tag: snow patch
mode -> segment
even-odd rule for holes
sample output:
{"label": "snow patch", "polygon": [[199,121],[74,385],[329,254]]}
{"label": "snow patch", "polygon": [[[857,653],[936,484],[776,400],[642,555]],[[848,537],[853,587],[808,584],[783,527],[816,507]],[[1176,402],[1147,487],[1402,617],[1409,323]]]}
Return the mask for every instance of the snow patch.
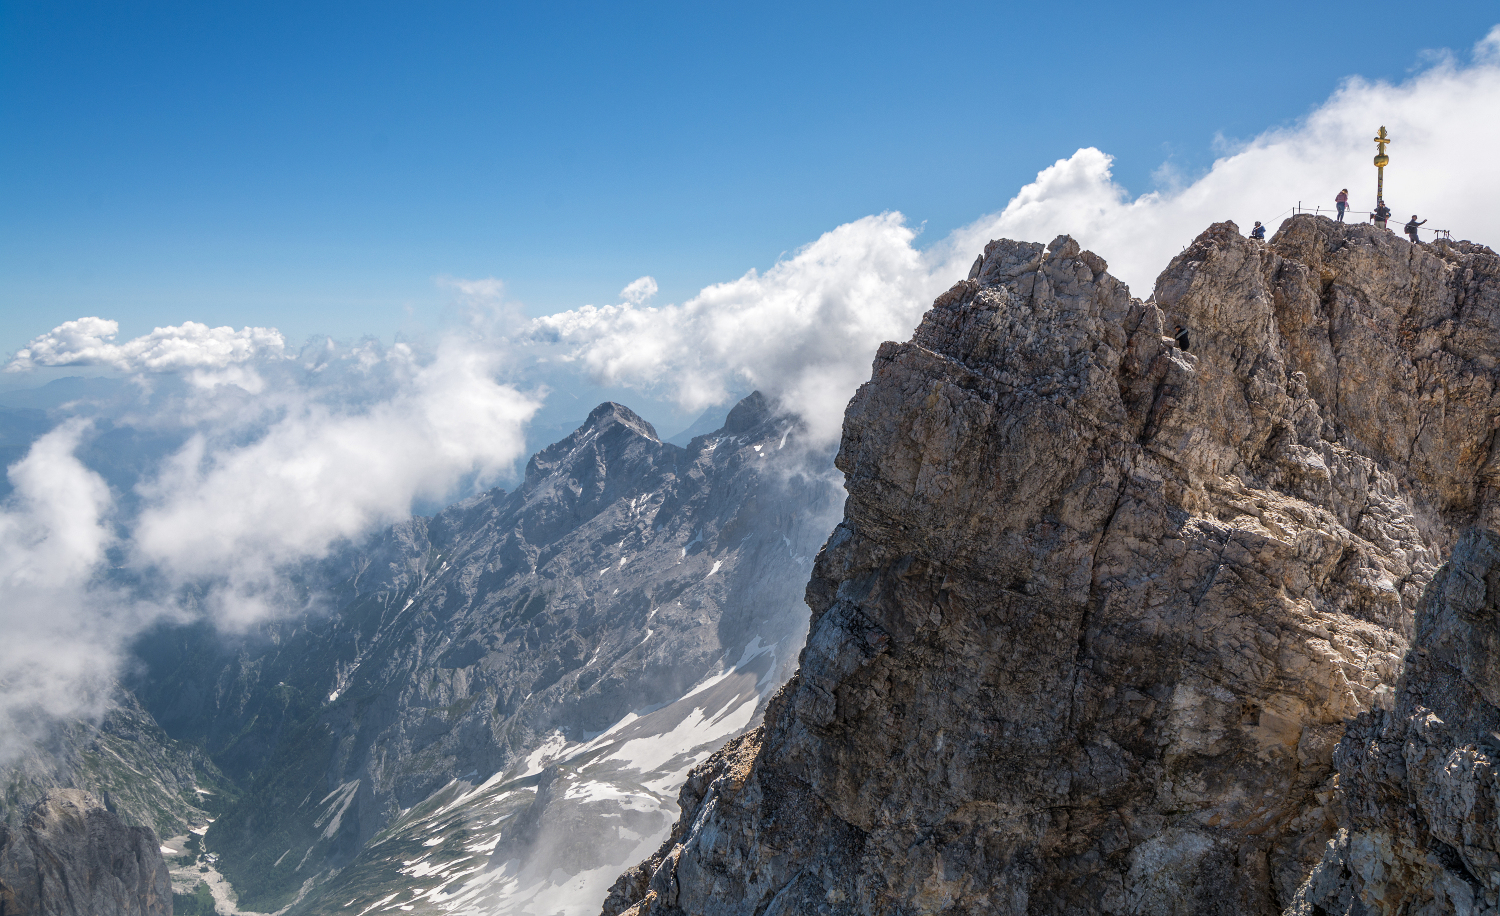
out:
{"label": "snow patch", "polygon": [[315,827],[327,825],[322,834],[323,839],[331,839],[340,827],[342,817],[354,799],[361,780],[356,779],[341,785],[322,799],[319,804],[329,804],[332,799],[329,810],[314,822]]}
{"label": "snow patch", "polygon": [[565,735],[560,730],[550,734],[544,742],[525,759],[525,768],[518,776],[522,778],[540,773],[545,768],[546,764],[563,755],[568,745]]}

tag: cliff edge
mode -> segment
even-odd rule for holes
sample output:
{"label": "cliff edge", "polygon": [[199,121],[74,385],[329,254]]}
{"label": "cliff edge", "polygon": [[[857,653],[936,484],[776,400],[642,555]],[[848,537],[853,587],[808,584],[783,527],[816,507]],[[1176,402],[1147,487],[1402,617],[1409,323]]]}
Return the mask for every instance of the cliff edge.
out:
{"label": "cliff edge", "polygon": [[[813,622],[798,674],[771,703],[762,729],[728,745],[687,779],[682,816],[662,850],[615,883],[606,914],[981,913],[1275,914],[1292,905],[1322,908],[1302,885],[1316,865],[1326,875],[1324,897],[1351,899],[1349,872],[1336,857],[1351,801],[1333,766],[1352,767],[1346,727],[1380,727],[1413,632],[1413,610],[1465,530],[1496,527],[1500,264],[1492,251],[1470,243],[1414,246],[1376,228],[1296,216],[1266,245],[1243,238],[1232,223],[1214,224],[1169,265],[1144,303],[1067,236],[1048,244],[991,241],[976,276],[940,296],[909,343],[886,343],[847,412],[838,465],[847,475],[846,515],[819,555],[807,592]],[[1179,323],[1189,333],[1185,351],[1167,333]]]}

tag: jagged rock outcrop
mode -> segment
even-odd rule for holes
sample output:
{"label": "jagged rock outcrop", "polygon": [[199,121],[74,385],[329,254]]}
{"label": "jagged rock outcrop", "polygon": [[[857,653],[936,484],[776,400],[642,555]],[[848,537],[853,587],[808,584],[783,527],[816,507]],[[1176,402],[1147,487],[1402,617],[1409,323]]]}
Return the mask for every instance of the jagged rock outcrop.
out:
{"label": "jagged rock outcrop", "polygon": [[1500,910],[1500,534],[1478,528],[1464,537],[1418,607],[1416,636],[1392,708],[1382,703],[1351,726],[1334,757],[1340,781],[1336,797],[1340,828],[1289,912],[1290,916],[1492,914]]}
{"label": "jagged rock outcrop", "polygon": [[28,812],[22,827],[0,827],[0,913],[4,916],[171,916],[172,896],[169,874],[155,832],[148,828],[127,826],[95,795],[75,788],[50,791]]}
{"label": "jagged rock outcrop", "polygon": [[[1464,529],[1493,524],[1500,276],[1493,253],[1475,245],[1413,246],[1380,229],[1296,216],[1267,245],[1244,239],[1231,223],[1213,225],[1166,268],[1150,301],[1133,300],[1100,258],[1063,236],[1048,245],[992,241],[974,275],[939,298],[909,343],[882,345],[869,381],[850,403],[837,465],[847,474],[845,517],[818,558],[807,593],[814,617],[798,674],[769,705],[762,731],[715,756],[689,779],[682,816],[660,853],[618,881],[605,914],[975,913],[1276,914],[1289,904],[1337,828],[1332,754],[1347,726],[1395,681],[1412,629],[1412,608]],[[1163,334],[1177,322],[1190,329],[1191,353]]]}

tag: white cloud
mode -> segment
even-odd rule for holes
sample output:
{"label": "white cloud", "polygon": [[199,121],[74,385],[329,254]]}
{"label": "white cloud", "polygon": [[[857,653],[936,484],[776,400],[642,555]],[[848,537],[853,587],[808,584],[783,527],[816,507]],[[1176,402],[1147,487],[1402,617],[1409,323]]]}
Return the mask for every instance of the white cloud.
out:
{"label": "white cloud", "polygon": [[73,420],[45,435],[8,472],[14,493],[0,508],[0,677],[0,764],[8,762],[57,718],[93,715],[103,709],[116,668],[119,647],[151,619],[155,609],[132,601],[101,584],[107,550],[114,540],[106,518],[113,503],[103,479],[83,466],[73,454],[87,426]]}
{"label": "white cloud", "polygon": [[1215,162],[1206,176],[1183,186],[1131,199],[1110,177],[1111,158],[1095,148],[1082,149],[1045,170],[998,215],[980,220],[953,235],[949,243],[970,256],[988,239],[1002,236],[1044,241],[1066,232],[1110,262],[1112,271],[1142,297],[1149,295],[1156,276],[1177,253],[1210,223],[1233,218],[1244,230],[1258,219],[1274,230],[1295,204],[1331,210],[1336,192],[1348,187],[1354,209],[1369,211],[1375,199],[1374,134],[1382,124],[1393,138],[1384,197],[1401,221],[1415,212],[1430,220],[1426,229],[1452,229],[1455,238],[1500,243],[1500,185],[1477,168],[1500,143],[1500,121],[1483,113],[1500,110],[1500,26],[1479,43],[1466,67],[1450,55],[1433,55],[1434,66],[1397,85],[1349,78],[1330,99],[1298,123],[1265,133]]}
{"label": "white cloud", "polygon": [[238,627],[289,610],[277,589],[278,575],[290,565],[323,556],[340,541],[353,540],[409,515],[414,499],[442,499],[466,479],[493,480],[522,456],[524,427],[539,405],[533,398],[495,380],[497,352],[467,341],[449,337],[430,361],[420,364],[400,345],[373,363],[367,348],[351,354],[346,371],[389,391],[371,404],[323,397],[320,388],[278,391],[276,418],[247,445],[211,431],[196,434],[142,490],[147,505],[133,531],[134,560],[141,565],[156,568],[181,584],[213,583],[212,604],[217,621]]}
{"label": "white cloud", "polygon": [[908,335],[920,302],[931,299],[933,280],[913,242],[916,234],[897,213],[868,217],[836,228],[762,274],[753,270],[737,280],[710,286],[684,304],[652,308],[628,304],[582,308],[535,320],[534,339],[564,343],[600,383],[663,387],[684,409],[697,410],[724,400],[732,390],[755,386],[781,398],[785,406],[803,416],[821,440],[835,436],[848,398],[868,373],[874,350],[882,340]]}
{"label": "white cloud", "polygon": [[620,291],[620,295],[623,300],[634,305],[640,305],[654,296],[658,291],[658,284],[652,276],[642,276],[629,284]]}
{"label": "white cloud", "polygon": [[1385,199],[1403,219],[1414,211],[1430,218],[1428,229],[1450,228],[1458,238],[1500,240],[1500,183],[1478,175],[1473,167],[1500,144],[1500,121],[1484,113],[1500,110],[1500,30],[1498,26],[1479,44],[1467,66],[1450,55],[1432,56],[1433,66],[1398,85],[1351,78],[1326,102],[1294,126],[1269,131],[1216,162],[1204,177],[1188,183],[1167,169],[1167,188],[1133,198],[1111,178],[1111,156],[1093,147],[1081,149],[1045,169],[998,213],[981,218],[919,252],[914,233],[896,212],[872,216],[838,227],[762,274],[752,271],[737,281],[710,286],[681,306],[644,308],[624,294],[624,305],[587,306],[534,321],[532,340],[560,344],[600,382],[652,389],[671,397],[685,409],[699,409],[746,385],[759,387],[805,418],[816,439],[836,439],[847,398],[868,375],[873,352],[883,339],[906,339],[935,295],[963,277],[988,240],[1004,237],[1046,242],[1066,232],[1103,257],[1138,297],[1150,296],[1157,273],[1208,224],[1231,218],[1247,228],[1257,219],[1274,229],[1294,204],[1331,206],[1338,189],[1348,187],[1354,207],[1368,210],[1374,199],[1373,132],[1384,124],[1393,138]]}
{"label": "white cloud", "polygon": [[282,355],[286,345],[283,336],[273,328],[246,327],[237,331],[227,326],[214,328],[190,320],[179,326],[156,328],[150,333],[118,345],[110,342],[118,335],[118,322],[96,317],[83,317],[63,324],[31,341],[26,347],[18,351],[4,371],[15,372],[41,367],[102,366],[125,372],[208,372],[230,369],[251,360]]}
{"label": "white cloud", "polygon": [[[449,498],[461,484],[479,485],[509,470],[524,449],[523,428],[538,405],[535,399],[497,380],[505,351],[472,335],[447,337],[425,356],[402,343],[385,349],[370,340],[350,349],[326,342],[288,360],[273,349],[235,367],[256,377],[255,391],[226,382],[213,386],[160,386],[147,412],[121,422],[191,433],[185,446],[167,458],[138,490],[139,514],[116,518],[114,498],[103,480],[74,455],[92,430],[82,421],[68,421],[36,442],[26,457],[8,470],[14,493],[0,509],[0,766],[40,736],[54,720],[101,713],[127,643],[155,620],[205,614],[218,625],[232,630],[298,610],[298,600],[284,584],[288,570],[408,516],[415,500]],[[148,602],[126,594],[112,583],[111,565],[124,561],[132,579],[165,584]],[[100,322],[91,329],[107,334],[114,322]],[[88,335],[89,320],[69,323]]]}

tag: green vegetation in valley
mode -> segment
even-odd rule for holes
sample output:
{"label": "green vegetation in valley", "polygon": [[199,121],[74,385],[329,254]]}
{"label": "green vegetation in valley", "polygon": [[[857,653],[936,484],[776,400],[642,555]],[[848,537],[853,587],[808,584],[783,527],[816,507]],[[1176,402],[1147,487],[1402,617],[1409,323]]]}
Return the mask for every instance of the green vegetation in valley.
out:
{"label": "green vegetation in valley", "polygon": [[192,894],[173,893],[173,910],[174,916],[217,916],[218,912],[208,885],[204,882],[199,882]]}

